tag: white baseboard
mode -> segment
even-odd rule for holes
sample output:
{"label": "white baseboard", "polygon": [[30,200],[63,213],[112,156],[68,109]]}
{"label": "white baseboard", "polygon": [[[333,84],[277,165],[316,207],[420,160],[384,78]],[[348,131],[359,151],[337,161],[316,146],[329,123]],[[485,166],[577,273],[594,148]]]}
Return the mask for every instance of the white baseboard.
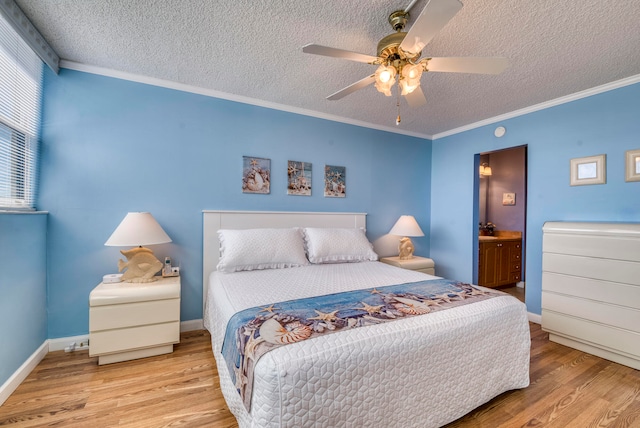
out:
{"label": "white baseboard", "polygon": [[541,315],[536,314],[529,312],[528,313],[528,320],[531,322],[542,325],[541,324]]}
{"label": "white baseboard", "polygon": [[9,397],[47,354],[49,350],[48,340],[45,340],[41,346],[26,360],[2,386],[0,386],[0,407]]}
{"label": "white baseboard", "polygon": [[74,342],[77,344],[84,341],[88,341],[90,335],[86,334],[86,335],[73,336],[53,339],[49,339],[49,352],[64,350],[69,345]]}
{"label": "white baseboard", "polygon": [[[74,342],[77,344],[89,340],[89,334],[84,335],[65,337],[53,339],[49,339],[49,352],[64,350],[67,347]],[[203,323],[203,319],[194,319],[196,320],[182,321],[180,324],[180,331],[183,332],[189,331],[200,330],[204,329]]]}
{"label": "white baseboard", "polygon": [[194,319],[196,320],[182,321],[180,324],[180,331],[183,332],[198,330],[202,330],[204,329],[203,320],[201,319]]}
{"label": "white baseboard", "polygon": [[525,288],[525,282],[523,281],[521,281],[516,283],[516,287],[521,288]]}

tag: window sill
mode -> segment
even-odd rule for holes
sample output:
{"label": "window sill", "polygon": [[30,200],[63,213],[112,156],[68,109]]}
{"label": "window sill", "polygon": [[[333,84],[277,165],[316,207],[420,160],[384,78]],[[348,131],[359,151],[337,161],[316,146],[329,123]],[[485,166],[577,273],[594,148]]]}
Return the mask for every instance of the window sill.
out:
{"label": "window sill", "polygon": [[46,211],[36,211],[16,210],[4,210],[0,209],[0,215],[7,214],[13,215],[17,214],[24,215],[35,215],[33,214],[40,215],[47,214],[50,212]]}

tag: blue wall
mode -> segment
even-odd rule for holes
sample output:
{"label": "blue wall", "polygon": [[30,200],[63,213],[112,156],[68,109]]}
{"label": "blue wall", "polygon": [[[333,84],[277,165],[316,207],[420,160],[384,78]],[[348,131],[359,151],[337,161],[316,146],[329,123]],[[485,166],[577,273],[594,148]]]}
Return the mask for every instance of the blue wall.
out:
{"label": "blue wall", "polygon": [[47,338],[46,251],[46,238],[47,216],[43,214],[16,214],[0,213],[0,258],[2,265],[0,272],[0,336],[3,344],[0,348],[0,386],[4,383],[29,357]]}
{"label": "blue wall", "polygon": [[[526,301],[529,312],[541,314],[542,225],[547,221],[611,221],[640,222],[640,182],[625,183],[625,151],[640,148],[640,83],[622,88],[529,114],[434,141],[433,146],[431,205],[431,256],[437,263],[439,275],[471,282],[472,274],[473,234],[477,225],[473,220],[473,182],[478,169],[474,167],[474,154],[528,144],[528,187],[526,261]],[[607,154],[607,184],[571,187],[569,183],[569,161],[573,158],[603,154]],[[494,137],[493,131],[498,125],[506,126],[507,134],[501,138]]]}
{"label": "blue wall", "polygon": [[[413,214],[427,232],[430,221],[430,189],[431,141],[142,84],[64,69],[57,76],[47,70],[45,77],[42,140],[41,186],[38,208],[49,211],[49,258],[48,281],[49,339],[88,333],[88,295],[105,273],[115,273],[120,248],[105,247],[104,243],[128,211],[150,211],[172,239],[172,243],[152,247],[160,258],[167,255],[182,266],[182,320],[201,319],[202,297],[202,209],[368,212],[368,235],[372,241],[387,233],[401,214]],[[241,189],[242,155],[270,158],[272,171],[271,195],[242,194]],[[287,160],[311,162],[313,166],[312,197],[286,195]],[[323,168],[325,164],[346,166],[347,197],[343,199],[323,198]],[[429,255],[429,239],[415,238],[416,253]]]}

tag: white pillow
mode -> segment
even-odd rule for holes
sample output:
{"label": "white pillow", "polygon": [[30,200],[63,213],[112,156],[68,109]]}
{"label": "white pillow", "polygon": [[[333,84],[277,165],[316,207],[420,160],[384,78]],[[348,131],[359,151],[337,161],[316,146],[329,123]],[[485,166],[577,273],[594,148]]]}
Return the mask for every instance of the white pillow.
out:
{"label": "white pillow", "polygon": [[304,233],[307,253],[309,261],[313,264],[371,261],[378,261],[378,256],[373,250],[372,244],[368,240],[362,228],[305,228]]}
{"label": "white pillow", "polygon": [[216,270],[223,272],[231,272],[264,269],[283,268],[303,266],[309,264],[305,254],[303,238],[300,228],[291,228],[287,229],[272,229],[218,230],[218,234],[221,245],[221,256]]}

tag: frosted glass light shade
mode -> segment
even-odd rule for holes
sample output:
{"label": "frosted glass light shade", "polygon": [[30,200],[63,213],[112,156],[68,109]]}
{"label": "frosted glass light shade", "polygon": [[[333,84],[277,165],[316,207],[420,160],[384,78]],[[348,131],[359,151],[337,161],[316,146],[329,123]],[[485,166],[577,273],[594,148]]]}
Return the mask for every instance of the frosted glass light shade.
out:
{"label": "frosted glass light shade", "polygon": [[419,237],[424,236],[424,234],[414,217],[410,215],[402,215],[397,221],[388,234],[395,235],[413,237]]}
{"label": "frosted glass light shade", "polygon": [[387,96],[391,96],[391,90],[396,80],[395,78],[397,73],[395,68],[390,66],[380,65],[375,73],[375,86],[378,91],[381,92]]}
{"label": "frosted glass light shade", "polygon": [[167,243],[172,241],[155,219],[149,212],[130,212],[125,217],[105,243],[104,246],[140,246]]}
{"label": "frosted glass light shade", "polygon": [[421,66],[412,64],[408,64],[403,67],[402,72],[402,79],[400,80],[400,84],[402,91],[401,95],[406,95],[412,93],[420,84],[420,79],[423,71]]}

